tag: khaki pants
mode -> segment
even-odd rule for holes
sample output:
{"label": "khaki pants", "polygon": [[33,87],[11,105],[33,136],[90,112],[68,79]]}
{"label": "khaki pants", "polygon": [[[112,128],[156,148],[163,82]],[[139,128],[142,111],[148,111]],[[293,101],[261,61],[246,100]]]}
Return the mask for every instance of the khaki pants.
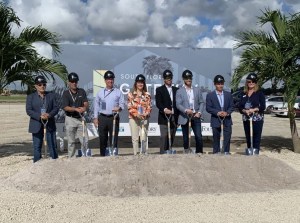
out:
{"label": "khaki pants", "polygon": [[140,140],[145,142],[144,143],[145,147],[144,146],[143,151],[148,152],[148,136],[147,138],[148,132],[148,128],[149,124],[148,120],[144,120],[144,134],[142,134],[142,125],[141,120],[137,119],[130,118],[129,121],[130,128],[131,132],[133,148],[134,155],[138,155],[137,154],[139,150],[141,153],[139,146],[139,135],[141,135],[142,136]]}
{"label": "khaki pants", "polygon": [[81,119],[71,118],[73,117],[66,116],[65,118],[65,122],[66,134],[68,142],[68,154],[69,158],[74,157],[75,155],[76,150],[75,147],[75,139],[78,138],[81,144],[81,146],[82,154],[85,155],[88,147],[88,137],[86,125],[85,126],[85,142],[83,142],[83,128]]}

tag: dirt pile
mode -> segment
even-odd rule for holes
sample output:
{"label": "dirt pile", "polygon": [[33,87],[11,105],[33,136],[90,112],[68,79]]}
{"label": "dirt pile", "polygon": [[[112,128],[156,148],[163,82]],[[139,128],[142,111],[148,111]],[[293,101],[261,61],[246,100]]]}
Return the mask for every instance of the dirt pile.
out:
{"label": "dirt pile", "polygon": [[70,191],[79,193],[106,196],[124,197],[131,196],[154,196],[178,194],[245,192],[271,191],[281,189],[300,189],[300,172],[293,169],[281,161],[264,156],[250,157],[237,155],[229,156],[207,155],[202,156],[188,155],[153,155],[139,157],[129,156],[105,158],[90,158],[46,160],[31,165],[14,175],[4,180],[4,184],[10,187],[14,187],[18,189],[53,194]]}

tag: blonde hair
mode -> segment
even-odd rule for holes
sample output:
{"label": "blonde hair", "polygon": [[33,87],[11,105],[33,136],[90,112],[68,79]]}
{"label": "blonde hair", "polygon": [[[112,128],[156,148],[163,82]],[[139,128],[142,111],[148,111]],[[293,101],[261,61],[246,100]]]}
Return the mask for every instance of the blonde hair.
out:
{"label": "blonde hair", "polygon": [[[246,80],[244,88],[244,93],[248,93],[249,89],[248,87],[247,80]],[[257,92],[259,90],[259,86],[258,86],[257,82],[253,82],[255,83],[254,92]]]}

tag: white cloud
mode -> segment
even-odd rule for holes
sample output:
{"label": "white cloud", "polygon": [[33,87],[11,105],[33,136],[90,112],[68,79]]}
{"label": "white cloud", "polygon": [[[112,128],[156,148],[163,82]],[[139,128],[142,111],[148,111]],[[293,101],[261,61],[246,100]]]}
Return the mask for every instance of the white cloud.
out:
{"label": "white cloud", "polygon": [[214,33],[221,34],[224,32],[225,32],[225,30],[222,25],[214,25],[212,29],[214,31],[216,32]]}
{"label": "white cloud", "polygon": [[88,26],[90,27],[90,34],[92,35],[92,39],[98,42],[109,40],[118,40],[135,38],[139,36],[144,30],[146,28],[148,16],[148,6],[146,1],[140,0],[119,0],[121,1],[113,0],[106,0],[102,1],[96,0],[92,0],[87,9],[87,13],[88,13],[86,21]]}
{"label": "white cloud", "polygon": [[[261,15],[261,10],[266,8],[275,9],[291,8],[291,13],[296,12],[300,10],[300,4],[298,0],[285,0],[284,4],[289,7],[283,7],[283,0],[235,0],[227,1],[171,0],[157,0],[153,1],[141,0],[88,0],[86,4],[78,0],[74,1],[48,0],[10,0],[9,4],[15,10],[17,14],[22,20],[22,27],[42,25],[49,30],[59,33],[63,42],[86,43],[97,43],[111,45],[167,46],[218,47],[232,48],[235,43],[235,36],[238,31],[246,29],[254,29],[259,28],[256,23],[257,21],[257,16]],[[49,50],[43,45],[36,45],[40,50],[41,54],[49,56]],[[234,67],[238,59],[239,51],[234,51]],[[264,30],[270,30],[270,26],[264,26]]]}
{"label": "white cloud", "polygon": [[186,26],[195,26],[195,27],[200,25],[199,19],[198,21],[196,18],[192,17],[186,17],[182,16],[178,18],[175,22],[175,23],[179,29],[183,29],[185,25]]}
{"label": "white cloud", "polygon": [[158,9],[167,9],[168,7],[168,6],[165,0],[155,0],[155,7]]}
{"label": "white cloud", "polygon": [[52,49],[50,45],[44,43],[38,42],[36,43],[33,44],[33,45],[36,49],[37,51],[40,55],[45,57],[51,59],[53,58],[52,53]]}
{"label": "white cloud", "polygon": [[23,20],[22,27],[28,26],[29,25],[34,26],[41,25],[51,31],[59,33],[63,38],[73,41],[78,41],[88,35],[88,30],[84,23],[85,11],[82,7],[83,3],[79,1],[42,0],[41,1],[35,0],[30,1],[20,0],[11,0],[10,3],[11,7],[15,10],[18,16]]}

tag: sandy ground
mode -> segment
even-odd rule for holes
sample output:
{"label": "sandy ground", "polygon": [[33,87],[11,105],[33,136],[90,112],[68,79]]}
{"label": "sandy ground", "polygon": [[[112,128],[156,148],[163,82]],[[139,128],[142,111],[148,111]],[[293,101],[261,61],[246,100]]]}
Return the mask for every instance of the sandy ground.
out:
{"label": "sandy ground", "polygon": [[[150,142],[152,154],[146,157],[133,157],[128,138],[121,139],[121,153],[126,156],[103,158],[97,157],[98,151],[98,140],[91,140],[91,146],[96,157],[88,158],[66,159],[66,152],[60,153],[60,160],[44,160],[32,165],[31,135],[27,133],[28,123],[24,104],[0,104],[0,112],[2,119],[0,131],[0,198],[0,222],[300,222],[300,155],[290,151],[291,145],[289,125],[288,119],[266,116],[263,134],[262,145],[263,153],[258,157],[248,157],[241,155],[245,147],[243,131],[239,113],[233,114],[234,122],[232,144],[232,150],[236,154],[226,157],[222,156],[208,155],[199,156],[178,154],[174,156],[156,155],[158,142],[157,138],[153,137]],[[205,141],[205,151],[211,151],[211,142],[209,138]],[[176,149],[180,151],[180,137]],[[297,121],[299,131],[300,121]]]}

